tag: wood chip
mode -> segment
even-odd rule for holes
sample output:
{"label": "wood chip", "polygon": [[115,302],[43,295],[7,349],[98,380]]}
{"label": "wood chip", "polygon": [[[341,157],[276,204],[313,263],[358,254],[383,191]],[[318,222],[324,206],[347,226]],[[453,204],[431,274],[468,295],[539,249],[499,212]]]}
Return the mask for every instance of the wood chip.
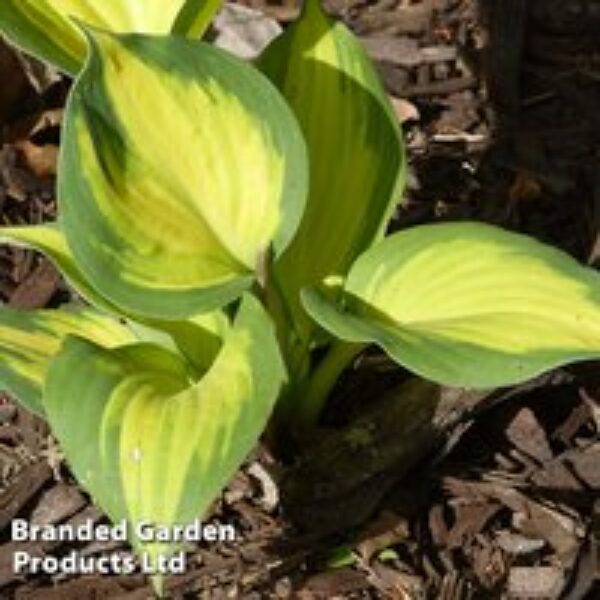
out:
{"label": "wood chip", "polygon": [[573,474],[571,468],[567,465],[562,456],[548,463],[541,469],[533,473],[531,480],[536,486],[547,489],[562,490],[581,491],[582,487],[581,483]]}
{"label": "wood chip", "polygon": [[212,25],[217,33],[214,43],[217,46],[225,49],[240,57],[249,59],[255,57],[276,37],[282,32],[281,27],[275,20],[258,11],[242,5],[225,3]]}
{"label": "wood chip", "polygon": [[51,144],[38,145],[26,140],[14,144],[21,153],[25,164],[37,179],[48,179],[54,177],[57,172],[57,164],[59,151],[58,146]]}
{"label": "wood chip", "polygon": [[361,558],[365,563],[369,563],[376,554],[408,538],[410,534],[408,521],[392,513],[386,512],[381,515],[364,533],[361,540],[356,549]]}
{"label": "wood chip", "polygon": [[423,58],[419,47],[417,41],[410,38],[402,37],[402,38],[386,36],[371,36],[363,37],[361,40],[367,51],[373,60],[385,62],[406,68],[412,68],[422,64]]}
{"label": "wood chip", "polygon": [[509,571],[508,588],[509,598],[516,600],[551,600],[559,598],[565,583],[565,576],[563,571],[555,567],[541,567],[514,567]]}
{"label": "wood chip", "polygon": [[590,488],[600,492],[600,442],[570,454],[568,461],[570,465],[579,478],[585,482]]}
{"label": "wood chip", "polygon": [[42,461],[26,466],[19,474],[11,486],[0,494],[0,529],[6,527],[22,508],[40,489],[52,476],[52,472],[49,466],[45,462]]}
{"label": "wood chip", "polygon": [[506,436],[514,445],[519,450],[542,463],[552,459],[554,455],[550,446],[545,432],[532,410],[528,408],[522,408],[516,415],[506,430]]}
{"label": "wood chip", "polygon": [[338,594],[347,594],[359,592],[362,589],[368,587],[368,582],[364,574],[358,571],[348,568],[342,568],[318,574],[308,579],[301,590],[298,590],[294,596],[300,600],[304,598],[307,600],[310,598],[330,598],[339,597]]}
{"label": "wood chip", "polygon": [[545,547],[545,540],[531,538],[505,530],[500,530],[496,536],[496,542],[506,553],[518,556],[530,554],[538,551]]}
{"label": "wood chip", "polygon": [[259,502],[264,509],[268,512],[272,512],[279,504],[279,490],[273,478],[263,466],[258,462],[253,462],[247,469],[248,474],[259,482],[261,486],[261,494],[259,500]]}
{"label": "wood chip", "polygon": [[13,292],[9,300],[9,305],[15,307],[27,309],[31,309],[44,308],[58,289],[61,280],[61,276],[53,265],[48,260],[43,260],[34,270],[34,271],[21,282]]}
{"label": "wood chip", "polygon": [[87,502],[77,487],[63,483],[58,483],[43,494],[30,519],[32,524],[41,525],[55,524],[73,515],[84,506]]}
{"label": "wood chip", "polygon": [[413,103],[403,99],[394,97],[391,97],[391,102],[398,120],[402,124],[411,121],[419,121],[420,115],[418,108]]}
{"label": "wood chip", "polygon": [[459,548],[470,538],[481,532],[487,522],[497,514],[501,509],[503,505],[493,502],[491,503],[457,504],[454,508],[455,512],[455,523],[448,533],[447,542],[447,546],[451,549]]}

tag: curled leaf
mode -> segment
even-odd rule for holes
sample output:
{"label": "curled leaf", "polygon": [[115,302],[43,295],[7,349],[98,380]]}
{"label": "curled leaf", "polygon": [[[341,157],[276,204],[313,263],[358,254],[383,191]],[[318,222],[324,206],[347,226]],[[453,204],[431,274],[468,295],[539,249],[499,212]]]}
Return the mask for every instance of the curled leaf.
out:
{"label": "curled leaf", "polygon": [[292,113],[266,79],[248,65],[208,45],[175,37],[122,36],[94,33],[91,58],[73,91],[67,113],[59,181],[60,208],[65,235],[77,264],[91,285],[110,301],[124,309],[156,318],[180,318],[216,308],[233,300],[252,284],[262,256],[271,246],[277,256],[282,252],[295,232],[303,210],[307,172],[304,144]]}
{"label": "curled leaf", "polygon": [[131,541],[138,551],[147,553],[153,563],[158,555],[168,555],[178,547],[174,542],[143,542],[134,536],[137,523],[146,522],[168,527],[186,524],[201,517],[249,452],[264,429],[285,376],[273,329],[261,305],[252,296],[245,296],[232,326],[226,334],[221,350],[204,376],[196,381],[190,380],[176,355],[154,345],[140,344],[110,352],[94,344],[78,338],[70,338],[50,367],[46,389],[46,408],[50,423],[76,476],[114,521],[127,519],[130,524]]}

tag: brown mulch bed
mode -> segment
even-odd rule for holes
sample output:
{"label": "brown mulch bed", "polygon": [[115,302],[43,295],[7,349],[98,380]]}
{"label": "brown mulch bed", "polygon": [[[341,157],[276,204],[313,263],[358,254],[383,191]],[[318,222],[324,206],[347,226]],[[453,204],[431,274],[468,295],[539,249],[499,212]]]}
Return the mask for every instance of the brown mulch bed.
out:
{"label": "brown mulch bed", "polygon": [[[449,600],[473,598],[592,599],[600,597],[598,542],[600,530],[600,371],[595,363],[555,372],[526,385],[476,398],[457,392],[451,427],[409,473],[400,473],[392,461],[362,481],[363,472],[356,472],[357,486],[299,502],[284,483],[283,466],[258,448],[214,507],[214,517],[237,526],[238,543],[191,547],[188,572],[168,584],[173,598],[431,598]],[[379,0],[329,0],[326,4],[359,34],[378,65],[405,132],[411,160],[407,203],[396,212],[394,228],[438,220],[479,219],[523,231],[560,246],[584,262],[596,263],[600,202],[600,41],[600,3],[596,0]],[[26,600],[146,599],[151,593],[142,577],[14,576],[11,559],[17,545],[10,540],[10,520],[18,516],[43,525],[103,519],[69,474],[45,425],[1,396],[0,401],[0,597]],[[69,84],[0,44],[0,205],[3,223],[33,223],[51,219],[55,213],[54,182],[62,109]],[[49,262],[32,252],[2,246],[0,250],[0,298],[11,305],[27,308],[57,306],[71,294]],[[408,376],[376,353],[365,356],[339,386],[332,403],[343,401],[345,418],[364,413],[366,401],[375,405]],[[298,13],[294,3],[250,0],[243,3],[266,10],[285,25]],[[63,555],[74,548],[54,542],[27,543],[29,553]],[[96,542],[76,548],[85,555],[128,550]],[[331,436],[341,424],[333,410],[328,422]]]}

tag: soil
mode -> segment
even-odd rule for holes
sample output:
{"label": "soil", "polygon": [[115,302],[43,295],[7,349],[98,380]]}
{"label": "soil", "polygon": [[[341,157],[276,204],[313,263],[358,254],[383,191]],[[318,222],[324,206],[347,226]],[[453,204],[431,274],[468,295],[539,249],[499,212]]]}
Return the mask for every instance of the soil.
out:
{"label": "soil", "polygon": [[[436,388],[435,410],[422,418],[422,438],[430,440],[406,458],[403,415],[411,411],[410,398],[432,392],[372,349],[346,373],[332,397],[320,437],[297,463],[284,466],[259,446],[212,509],[212,516],[237,528],[237,543],[190,546],[188,573],[168,582],[171,598],[381,598],[462,600],[471,598],[600,599],[599,529],[600,525],[600,368],[591,363],[556,371],[525,385],[484,395]],[[406,201],[394,215],[393,229],[431,221],[478,219],[534,235],[593,265],[599,260],[600,186],[600,0],[329,0],[325,5],[361,36],[380,70],[406,135],[411,172]],[[11,567],[16,544],[10,540],[10,520],[18,516],[42,525],[105,519],[74,481],[45,425],[4,396],[0,397],[0,598],[26,600],[146,599],[152,595],[142,576],[15,576]],[[54,180],[62,114],[68,82],[0,43],[0,206],[3,223],[37,223],[55,215]],[[71,294],[51,264],[33,252],[3,246],[0,250],[0,298],[10,305],[28,308],[56,307]],[[265,11],[285,26],[298,14],[295,2],[250,0],[243,3]],[[366,459],[355,434],[366,420],[377,425],[375,462]],[[28,542],[29,553],[63,555],[75,548],[67,543]],[[76,547],[86,555],[125,551],[126,547],[96,542]],[[353,458],[335,462],[337,454]]]}

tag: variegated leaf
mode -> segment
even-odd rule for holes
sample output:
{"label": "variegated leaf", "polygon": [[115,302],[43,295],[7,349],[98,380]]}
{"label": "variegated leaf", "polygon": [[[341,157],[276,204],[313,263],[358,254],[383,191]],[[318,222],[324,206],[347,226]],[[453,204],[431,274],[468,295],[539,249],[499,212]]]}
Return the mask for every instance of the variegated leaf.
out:
{"label": "variegated leaf", "polygon": [[42,390],[49,362],[54,356],[67,335],[76,335],[92,341],[102,347],[110,348],[136,342],[138,337],[130,330],[114,319],[88,310],[83,311],[53,310],[30,311],[18,310],[3,306],[0,310],[0,386],[13,394],[17,400],[30,410],[43,415]]}
{"label": "variegated leaf", "polygon": [[181,318],[224,305],[250,286],[270,247],[279,256],[294,234],[303,211],[307,182],[307,167],[303,141],[294,117],[276,90],[255,69],[213,47],[176,37],[158,38],[150,36],[94,34],[92,57],[72,92],[67,112],[59,178],[59,204],[64,232],[77,264],[89,283],[111,302],[127,310],[157,318]]}
{"label": "variegated leaf", "polygon": [[[190,380],[177,356],[157,346],[143,344],[108,352],[95,344],[76,338],[69,339],[50,367],[46,389],[46,408],[50,423],[76,476],[114,521],[126,519],[134,526],[143,521],[163,526],[184,525],[202,516],[254,445],[264,428],[285,376],[273,329],[268,317],[257,300],[248,295],[243,300],[232,326],[226,334],[221,350],[204,376],[197,381]],[[146,552],[154,560],[158,554],[168,555],[177,545],[164,542],[144,543],[132,536],[131,541],[139,552]]]}
{"label": "variegated leaf", "polygon": [[71,75],[75,75],[83,65],[86,55],[86,41],[75,21],[109,31],[162,34],[173,32],[194,37],[202,35],[221,4],[221,0],[1,0],[0,5],[0,31],[8,36],[18,45],[40,58],[57,66]]}
{"label": "variegated leaf", "polygon": [[303,292],[304,304],[312,316],[333,334],[347,341],[378,344],[396,361],[426,378],[448,385],[478,388],[490,388],[518,383],[565,363],[600,357],[600,274],[580,265],[569,256],[530,238],[487,225],[472,223],[423,225],[394,234],[369,250],[356,261],[341,289],[342,303],[335,303],[335,297],[314,289]]}
{"label": "variegated leaf", "polygon": [[126,318],[129,326],[143,342],[149,340],[182,353],[193,366],[201,372],[212,362],[227,328],[227,318],[221,310],[195,315],[185,320],[175,321],[146,318],[129,312],[125,313],[97,292],[90,284],[77,266],[58,223],[48,223],[42,225],[7,227],[0,228],[0,243],[6,243],[34,249],[44,254],[54,263],[78,294],[94,306],[118,318]]}
{"label": "variegated leaf", "polygon": [[299,292],[305,286],[318,283],[324,277],[337,274],[344,275],[357,256],[382,235],[395,203],[399,200],[404,181],[405,161],[403,146],[398,124],[374,67],[358,39],[342,23],[333,21],[324,13],[319,0],[306,0],[301,17],[267,48],[258,64],[279,88],[296,114],[308,145],[311,170],[310,192],[306,210],[297,235],[274,269],[274,274],[289,306],[298,336],[304,341],[310,336],[312,324],[300,306]]}

